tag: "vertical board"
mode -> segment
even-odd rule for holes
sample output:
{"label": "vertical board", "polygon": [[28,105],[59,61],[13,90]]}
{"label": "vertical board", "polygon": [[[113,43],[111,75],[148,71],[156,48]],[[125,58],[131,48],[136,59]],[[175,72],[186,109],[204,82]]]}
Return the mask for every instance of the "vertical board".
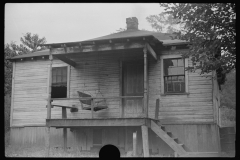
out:
{"label": "vertical board", "polygon": [[149,140],[148,131],[148,127],[146,126],[141,126],[142,134],[143,148],[144,157],[149,157]]}
{"label": "vertical board", "polygon": [[17,62],[12,62],[13,66],[12,71],[12,89],[11,93],[12,91],[11,96],[11,102],[10,117],[10,127],[12,127],[12,122],[13,116],[11,115],[13,115],[14,101],[14,91],[15,87],[14,89],[15,84],[14,79],[15,81],[15,69],[16,65],[14,64]]}
{"label": "vertical board", "polygon": [[125,137],[125,132],[123,127],[118,127],[118,143],[119,147],[124,148],[124,147],[125,142],[124,144]]}
{"label": "vertical board", "polygon": [[198,145],[197,130],[197,126],[195,125],[185,125],[185,127],[184,131],[185,137],[184,146],[186,146],[185,149],[186,147],[187,151],[192,152],[198,152]]}
{"label": "vertical board", "polygon": [[216,125],[212,124],[201,124],[197,125],[166,125],[166,130],[171,132],[174,135],[172,136],[178,138],[179,143],[185,144],[184,145],[184,147],[187,152],[218,152],[219,148],[218,146],[219,146],[218,134],[216,128],[217,128]]}

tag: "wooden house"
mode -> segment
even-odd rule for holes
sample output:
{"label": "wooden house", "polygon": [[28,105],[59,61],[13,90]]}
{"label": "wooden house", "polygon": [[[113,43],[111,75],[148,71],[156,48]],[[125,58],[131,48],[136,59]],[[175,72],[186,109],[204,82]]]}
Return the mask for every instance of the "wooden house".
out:
{"label": "wooden house", "polygon": [[169,34],[139,30],[137,17],[126,18],[127,30],[101,37],[84,41],[45,44],[50,49],[17,56],[10,59],[13,63],[12,93],[11,106],[11,144],[18,146],[34,145],[50,147],[64,147],[64,149],[76,149],[76,151],[97,151],[106,144],[112,144],[119,148],[121,154],[132,151],[134,155],[147,157],[153,154],[183,156],[216,156],[220,151],[218,109],[220,102],[219,90],[217,80],[210,77],[217,77],[215,72],[209,73],[210,78],[200,75],[200,71],[192,72],[186,71],[185,67],[192,66],[191,57],[182,59],[181,54],[189,50],[189,43],[182,40],[172,39]]}

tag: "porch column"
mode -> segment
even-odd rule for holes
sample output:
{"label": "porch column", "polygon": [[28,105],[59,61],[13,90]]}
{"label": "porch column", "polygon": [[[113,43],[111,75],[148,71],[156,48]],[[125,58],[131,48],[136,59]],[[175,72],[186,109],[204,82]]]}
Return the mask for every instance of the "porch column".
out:
{"label": "porch column", "polygon": [[[50,62],[49,71],[49,75],[48,90],[48,96],[47,111],[47,119],[51,119],[51,91],[52,87],[51,89],[52,85],[52,64],[53,62],[52,51],[50,47],[50,53],[49,58]],[[45,148],[46,146],[46,154],[47,158],[49,156],[50,146],[50,127],[47,127],[46,143],[45,146],[46,144]]]}
{"label": "porch column", "polygon": [[144,54],[144,112],[145,118],[148,118],[148,87],[147,78],[148,80],[147,73],[147,50],[146,45],[143,50]]}
{"label": "porch column", "polygon": [[137,155],[137,131],[135,132],[133,132],[133,156],[136,157]]}
{"label": "porch column", "polygon": [[143,149],[144,157],[149,157],[149,142],[148,131],[148,127],[144,125],[142,127],[141,125],[142,135]]}
{"label": "porch column", "polygon": [[[65,152],[67,149],[67,128],[64,127],[63,130],[63,143],[64,141],[63,146]],[[67,119],[67,112],[65,107],[62,107],[62,119]]]}

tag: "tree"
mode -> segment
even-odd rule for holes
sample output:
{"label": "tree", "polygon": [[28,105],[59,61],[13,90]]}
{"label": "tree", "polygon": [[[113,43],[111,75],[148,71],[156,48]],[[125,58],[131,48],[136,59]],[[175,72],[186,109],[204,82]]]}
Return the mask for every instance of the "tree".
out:
{"label": "tree", "polygon": [[42,46],[39,45],[44,44],[46,43],[46,41],[45,37],[41,38],[37,35],[39,34],[33,34],[32,36],[32,34],[28,32],[29,33],[24,34],[24,36],[20,38],[21,42],[33,52],[44,49],[46,49]]}
{"label": "tree", "polygon": [[180,21],[178,19],[174,19],[172,15],[171,14],[167,14],[163,12],[158,15],[151,15],[146,18],[147,21],[151,24],[152,28],[156,30],[158,32],[162,32],[171,33],[178,32],[180,27],[182,27],[181,25],[176,22]]}
{"label": "tree", "polygon": [[4,45],[4,75],[5,79],[4,88],[4,95],[12,93],[11,92],[11,88],[12,74],[12,63],[8,60],[7,59],[15,56],[25,54],[29,52],[30,52],[27,48],[22,45],[17,45],[13,42],[12,42],[9,44]]}
{"label": "tree", "polygon": [[[217,70],[218,75],[223,75],[224,78],[227,72],[228,73],[235,68],[236,64],[236,29],[235,25],[236,19],[236,12],[234,3],[208,3],[204,4],[190,3],[174,3],[172,4],[168,3],[166,4],[162,3],[159,5],[166,8],[164,14],[171,14],[174,19],[178,19],[178,23],[184,26],[179,32],[175,33],[175,38],[178,38],[192,42],[189,53],[183,54],[183,57],[191,56],[191,59],[194,67],[187,68],[188,70],[193,71],[197,69],[201,69],[201,74],[210,72],[213,70]],[[226,82],[222,79],[222,83]]]}
{"label": "tree", "polygon": [[236,71],[234,70],[232,71],[231,72],[227,74],[226,78],[226,82],[225,83],[222,87],[221,96],[220,101],[221,99],[221,107],[227,106],[225,107],[233,109],[237,108],[236,107]]}

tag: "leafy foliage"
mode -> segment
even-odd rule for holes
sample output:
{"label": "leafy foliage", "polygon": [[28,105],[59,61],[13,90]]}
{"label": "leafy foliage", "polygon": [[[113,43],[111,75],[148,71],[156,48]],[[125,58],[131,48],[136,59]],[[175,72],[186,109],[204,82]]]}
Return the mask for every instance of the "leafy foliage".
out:
{"label": "leafy foliage", "polygon": [[11,93],[11,89],[12,73],[12,62],[6,59],[13,57],[17,55],[21,55],[30,52],[29,49],[28,49],[22,45],[22,44],[18,46],[13,42],[12,42],[9,44],[4,45],[4,75],[5,79],[4,88],[4,95],[9,94]]}
{"label": "leafy foliage", "polygon": [[45,37],[41,38],[37,35],[39,34],[33,34],[32,36],[32,34],[28,32],[29,33],[27,33],[22,37],[20,39],[22,43],[26,46],[33,52],[40,50],[44,49],[42,48],[44,47],[39,45],[44,44],[46,43],[46,41]]}
{"label": "leafy foliage", "polygon": [[224,85],[222,85],[222,91],[220,92],[221,94],[220,101],[221,99],[221,107],[225,107],[235,109],[236,107],[236,73],[234,69],[233,71],[228,74],[227,73],[226,81]]}
{"label": "leafy foliage", "polygon": [[174,20],[173,15],[164,13],[165,12],[163,12],[158,15],[151,15],[146,18],[149,23],[151,24],[152,28],[156,30],[158,32],[162,32],[171,33],[178,32],[179,30],[179,28],[183,27],[179,24],[178,23],[179,19],[175,19]]}
{"label": "leafy foliage", "polygon": [[175,33],[176,37],[185,40],[190,41],[192,44],[189,52],[183,55],[183,57],[192,56],[193,65],[194,67],[187,69],[193,71],[197,69],[201,69],[201,74],[210,72],[213,70],[218,70],[218,73],[223,74],[229,73],[236,65],[236,48],[235,44],[236,40],[236,29],[235,25],[236,19],[236,11],[234,3],[208,3],[204,4],[190,3],[168,3],[166,4],[162,3],[159,5],[166,8],[164,14],[171,14],[173,18],[178,19],[178,23],[184,26],[179,32]]}

